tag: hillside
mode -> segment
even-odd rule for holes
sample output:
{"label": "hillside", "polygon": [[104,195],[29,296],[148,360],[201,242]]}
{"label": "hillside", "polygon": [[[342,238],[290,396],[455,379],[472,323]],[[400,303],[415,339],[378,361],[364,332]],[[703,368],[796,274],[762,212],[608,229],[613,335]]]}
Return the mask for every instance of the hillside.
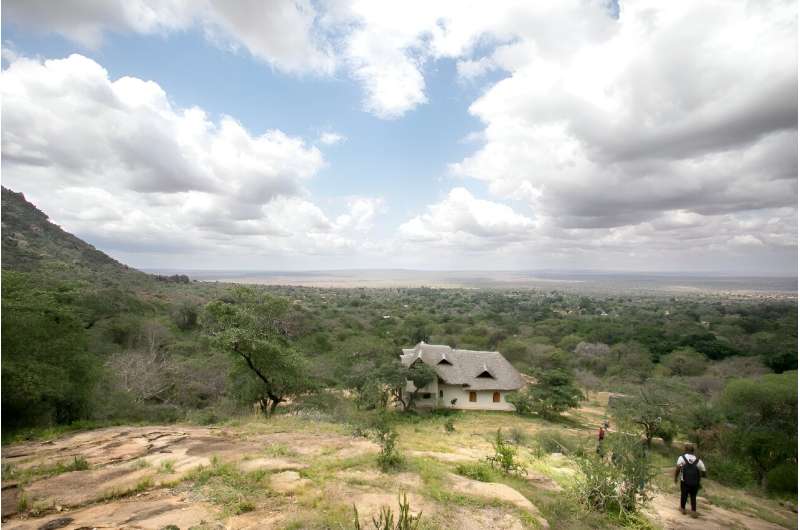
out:
{"label": "hillside", "polygon": [[2,269],[30,272],[44,269],[55,270],[61,269],[71,273],[84,274],[122,275],[126,277],[144,279],[146,275],[115,260],[96,248],[64,230],[49,220],[48,216],[25,199],[24,195],[2,187]]}

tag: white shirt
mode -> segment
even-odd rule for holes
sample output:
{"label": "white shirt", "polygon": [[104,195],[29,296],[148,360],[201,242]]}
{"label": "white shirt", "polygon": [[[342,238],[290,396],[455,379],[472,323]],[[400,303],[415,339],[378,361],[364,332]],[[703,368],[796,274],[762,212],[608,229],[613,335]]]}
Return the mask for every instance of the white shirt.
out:
{"label": "white shirt", "polygon": [[692,463],[697,462],[697,467],[700,472],[706,472],[705,464],[694,455],[690,454],[680,455],[676,465],[681,468],[680,476],[680,480],[683,481],[683,473],[682,468],[687,462],[691,464]]}

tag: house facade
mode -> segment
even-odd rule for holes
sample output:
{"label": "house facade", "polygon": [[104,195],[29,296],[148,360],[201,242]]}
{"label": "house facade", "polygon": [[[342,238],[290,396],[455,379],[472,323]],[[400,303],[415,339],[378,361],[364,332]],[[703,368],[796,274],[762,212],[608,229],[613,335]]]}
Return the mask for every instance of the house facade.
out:
{"label": "house facade", "polygon": [[[414,404],[419,408],[449,408],[469,410],[490,410],[511,411],[515,410],[514,406],[505,400],[508,394],[523,387],[525,383],[518,371],[498,352],[477,351],[454,349],[446,345],[433,345],[421,342],[413,348],[404,349],[400,359],[403,365],[409,367],[415,363],[421,362],[433,368],[438,375],[437,379],[418,391]],[[416,389],[409,380],[406,390],[406,398]]]}

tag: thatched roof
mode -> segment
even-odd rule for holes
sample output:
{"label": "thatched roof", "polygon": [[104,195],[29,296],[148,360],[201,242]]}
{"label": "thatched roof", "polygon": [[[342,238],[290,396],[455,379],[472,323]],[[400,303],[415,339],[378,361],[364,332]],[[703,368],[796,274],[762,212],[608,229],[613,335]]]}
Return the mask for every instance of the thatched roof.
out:
{"label": "thatched roof", "polygon": [[434,368],[441,379],[448,384],[461,385],[470,390],[517,390],[525,384],[519,372],[498,352],[478,351],[454,349],[446,345],[433,345],[421,342],[413,348],[402,350],[401,361],[404,366],[411,366],[415,361],[419,360]]}

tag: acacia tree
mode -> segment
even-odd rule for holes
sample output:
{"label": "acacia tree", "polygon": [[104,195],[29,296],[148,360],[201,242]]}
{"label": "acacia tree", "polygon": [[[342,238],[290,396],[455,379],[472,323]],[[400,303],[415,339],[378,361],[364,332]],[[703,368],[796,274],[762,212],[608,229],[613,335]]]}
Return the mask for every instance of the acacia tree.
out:
{"label": "acacia tree", "polygon": [[728,383],[721,397],[719,406],[728,424],[727,442],[728,450],[749,463],[762,483],[768,481],[770,471],[781,466],[787,466],[795,471],[797,466],[797,413],[798,409],[797,372],[792,371],[781,374],[772,374],[764,375],[757,379],[735,379]]}
{"label": "acacia tree", "polygon": [[265,414],[270,415],[285,398],[311,389],[311,382],[307,376],[307,368],[304,357],[291,345],[293,325],[288,317],[289,306],[286,300],[260,293],[252,289],[240,287],[234,290],[233,296],[227,299],[212,301],[206,305],[204,313],[204,325],[211,337],[214,345],[240,361],[258,381],[254,396]]}
{"label": "acacia tree", "polygon": [[571,408],[576,408],[583,396],[582,392],[575,382],[574,372],[570,366],[566,357],[562,352],[555,350],[539,357],[536,362],[535,370],[537,381],[522,391],[509,395],[508,400],[514,405],[518,413],[524,415],[535,413],[545,417],[556,417]]}
{"label": "acacia tree", "polygon": [[[421,362],[416,362],[407,368],[398,361],[392,361],[379,366],[376,370],[375,377],[388,392],[394,402],[401,405],[404,411],[414,408],[415,401],[421,389],[434,381],[437,375],[434,369]],[[413,386],[413,390],[409,391],[408,382]]]}
{"label": "acacia tree", "polygon": [[666,442],[670,443],[677,430],[677,426],[681,421],[681,415],[685,415],[699,401],[699,395],[680,383],[666,379],[657,378],[648,381],[638,389],[636,394],[616,399],[610,406],[618,423],[638,426],[649,447],[654,437],[660,437]]}

